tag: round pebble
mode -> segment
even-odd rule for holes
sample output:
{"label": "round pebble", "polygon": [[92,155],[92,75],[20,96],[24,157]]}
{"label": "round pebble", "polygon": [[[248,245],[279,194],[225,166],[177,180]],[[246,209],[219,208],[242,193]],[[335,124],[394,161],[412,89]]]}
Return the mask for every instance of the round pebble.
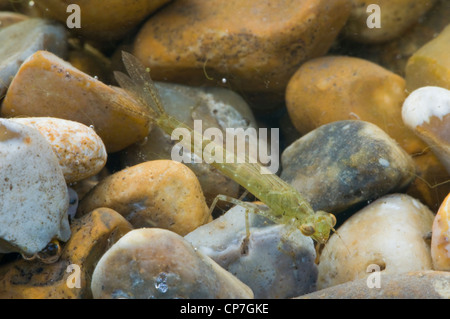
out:
{"label": "round pebble", "polygon": [[182,163],[169,160],[156,160],[142,163],[122,170],[100,181],[81,201],[77,215],[81,216],[99,207],[108,207],[120,213],[135,227],[156,227],[168,229],[177,233],[183,235],[210,221],[211,217],[198,180],[193,172]]}
{"label": "round pebble", "polygon": [[281,158],[283,170],[280,177],[293,186],[308,199],[314,209],[337,213],[349,208],[358,203],[375,199],[388,193],[396,192],[405,189],[414,178],[415,165],[412,159],[397,143],[378,127],[372,123],[361,121],[336,121],[322,126],[303,136],[284,150]]}
{"label": "round pebble", "polygon": [[368,278],[374,270],[386,274],[398,274],[413,271],[432,270],[432,263],[430,249],[430,242],[432,226],[434,215],[428,208],[417,200],[407,195],[401,194],[394,194],[380,198],[353,215],[332,235],[323,250],[319,262],[318,288],[322,289],[358,279]]}
{"label": "round pebble", "polygon": [[10,120],[12,121],[33,127],[39,130],[50,144],[57,157],[67,183],[73,183],[97,174],[106,165],[107,155],[105,147],[101,139],[92,128],[77,122],[54,118],[15,118]]}
{"label": "round pebble", "polygon": [[197,251],[182,237],[167,230],[155,228],[142,228],[127,233],[102,256],[93,273],[91,287],[94,298],[135,299],[172,298],[195,299],[254,298],[251,289],[218,265],[210,258]]}

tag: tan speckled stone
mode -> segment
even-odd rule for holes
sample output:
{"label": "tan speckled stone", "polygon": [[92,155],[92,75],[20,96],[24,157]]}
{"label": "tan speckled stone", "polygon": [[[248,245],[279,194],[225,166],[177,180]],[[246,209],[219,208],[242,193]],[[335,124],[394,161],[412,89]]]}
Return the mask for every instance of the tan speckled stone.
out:
{"label": "tan speckled stone", "polygon": [[122,214],[135,228],[144,227],[155,227],[166,228],[179,234],[184,235],[211,220],[210,214],[198,180],[193,172],[183,164],[170,160],[156,160],[142,163],[122,170],[104,179],[87,194],[80,203],[77,215],[83,215],[98,207],[109,207]]}
{"label": "tan speckled stone", "polygon": [[38,118],[15,118],[10,120],[12,121],[36,128],[44,136],[51,146],[57,156],[66,181],[68,184],[85,179],[96,174],[105,166],[107,158],[106,150],[102,141],[92,128],[77,122],[54,118]]}

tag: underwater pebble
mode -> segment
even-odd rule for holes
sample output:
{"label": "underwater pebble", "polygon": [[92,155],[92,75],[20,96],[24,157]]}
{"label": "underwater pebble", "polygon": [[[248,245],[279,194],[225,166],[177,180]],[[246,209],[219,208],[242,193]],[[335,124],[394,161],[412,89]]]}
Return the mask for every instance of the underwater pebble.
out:
{"label": "underwater pebble", "polygon": [[281,99],[288,80],[297,67],[307,59],[325,54],[344,25],[350,12],[350,2],[346,0],[336,0],[331,2],[326,0],[280,1],[263,2],[259,1],[231,1],[211,0],[206,2],[200,0],[176,1],[160,10],[145,23],[135,38],[133,52],[145,65],[151,68],[153,80],[165,81],[195,85],[223,85],[222,78],[227,79],[226,84],[243,91],[254,94],[253,98],[259,97],[260,104],[255,103],[255,107],[262,108],[271,106],[266,96],[273,94]]}
{"label": "underwater pebble", "polygon": [[11,298],[20,299],[88,299],[93,297],[90,289],[92,274],[97,263],[105,252],[126,233],[132,230],[132,226],[118,213],[108,208],[100,208],[78,219],[73,220],[71,226],[72,235],[68,242],[64,245],[62,253],[58,261],[51,264],[45,264],[38,260],[29,261],[22,259],[0,266],[2,277],[0,281],[0,299],[7,299]]}
{"label": "underwater pebble", "polygon": [[48,143],[38,130],[6,119],[0,119],[0,156],[1,160],[0,181],[0,253],[19,252],[31,255],[40,251],[54,238],[66,241],[70,238],[70,231],[67,213],[69,202],[68,192],[64,178],[56,156]]}
{"label": "underwater pebble", "polygon": [[436,86],[448,89],[450,90],[450,60],[448,54],[450,50],[450,25],[448,25],[439,35],[424,45],[411,56],[407,63],[405,70],[406,87],[409,92],[411,92],[421,87],[428,86]]}
{"label": "underwater pebble", "polygon": [[[79,5],[81,14],[81,28],[75,28],[71,31],[88,40],[93,40],[98,43],[116,41],[122,38],[129,33],[148,16],[170,0],[136,0],[132,1],[124,0],[109,0],[106,2],[102,0],[92,0],[88,1],[77,1],[76,4]],[[44,17],[66,23],[69,13],[67,13],[69,3],[64,0],[40,0],[35,2],[36,6]]]}
{"label": "underwater pebble", "polygon": [[432,263],[430,251],[430,243],[432,226],[434,215],[428,208],[417,200],[405,194],[392,194],[380,198],[356,213],[344,222],[330,238],[323,250],[319,262],[318,288],[322,289],[349,281],[368,277],[374,269],[385,274],[395,274],[432,269]]}
{"label": "underwater pebble", "polygon": [[[357,42],[366,43],[376,43],[385,42],[396,38],[400,36],[412,26],[416,23],[419,18],[432,8],[437,0],[372,0],[368,2],[364,0],[351,0],[352,4],[352,8],[351,13],[345,26],[342,31],[343,37]],[[368,23],[374,23],[374,18],[370,17],[375,11],[369,5],[378,5],[380,17],[377,19],[380,23],[380,27],[368,27]]]}
{"label": "underwater pebble", "polygon": [[211,222],[198,228],[184,237],[188,241],[201,252],[210,257],[221,266],[230,272],[253,290],[255,298],[290,298],[314,291],[318,272],[315,263],[316,255],[312,239],[302,235],[300,231],[285,225],[275,225],[266,219],[253,213],[249,213],[250,237],[246,243],[245,207],[235,206],[223,215]]}
{"label": "underwater pebble", "polygon": [[[381,273],[379,279],[362,279],[348,282],[299,297],[299,299],[450,299],[450,272],[430,271],[420,271],[410,272],[403,274],[385,274]],[[377,280],[379,280],[379,287],[376,288]]]}
{"label": "underwater pebble", "polygon": [[402,190],[414,179],[414,163],[409,155],[391,138],[377,126],[371,123],[362,121],[337,121],[320,127],[303,136],[284,150],[281,157],[282,167],[281,178],[289,183],[307,198],[315,210],[322,210],[337,213],[346,209],[357,203],[377,198],[385,194]]}
{"label": "underwater pebble", "polygon": [[144,106],[134,103],[132,98],[121,89],[108,86],[94,78],[78,70],[65,61],[53,54],[45,51],[38,51],[27,59],[22,65],[7,92],[1,111],[2,117],[52,117],[70,120],[92,126],[105,145],[108,153],[116,152],[144,138],[149,133],[149,116],[148,111]]}
{"label": "underwater pebble", "polygon": [[42,118],[34,117],[32,118],[15,118],[10,120],[12,121],[36,128],[47,140],[58,158],[62,170],[67,183],[71,183],[76,182],[97,174],[106,165],[107,155],[106,150],[102,141],[92,128],[80,123],[72,121],[54,118]]}
{"label": "underwater pebble", "polygon": [[183,235],[212,220],[199,183],[194,173],[182,163],[169,160],[156,160],[142,163],[122,170],[100,181],[81,201],[79,205],[77,216],[81,216],[99,207],[108,207],[122,214],[135,228],[146,227],[154,227],[165,228]]}
{"label": "underwater pebble", "polygon": [[4,95],[13,78],[18,71],[20,66],[30,55],[39,50],[47,50],[59,56],[64,56],[67,49],[65,28],[48,20],[32,18],[34,19],[28,19],[0,29],[0,43],[3,43],[0,47],[0,98]]}
{"label": "underwater pebble", "polygon": [[211,259],[193,248],[191,244],[178,235],[170,231],[157,228],[140,228],[127,233],[104,254],[96,266],[92,276],[91,290],[94,298],[156,299],[169,298],[204,299],[219,299],[254,298],[251,289],[217,264]]}
{"label": "underwater pebble", "polygon": [[432,229],[431,250],[431,254],[433,262],[433,267],[435,270],[450,271],[450,192],[443,202],[436,215],[433,224]]}
{"label": "underwater pebble", "polygon": [[[168,113],[190,126],[194,128],[194,120],[201,120],[203,131],[211,127],[220,129],[225,137],[225,129],[241,127],[245,129],[249,127],[257,128],[257,124],[249,107],[242,97],[230,90],[222,88],[203,88],[158,82],[154,84],[158,90],[163,104]],[[173,141],[170,136],[158,127],[154,127],[145,140],[137,143],[121,152],[121,166],[132,166],[147,161],[159,159],[171,159],[171,153],[178,141]],[[196,175],[202,187],[207,203],[211,203],[218,194],[225,195],[237,198],[240,188],[238,184],[222,174],[206,162],[198,163],[185,163]]]}
{"label": "underwater pebble", "polygon": [[412,92],[405,101],[402,108],[402,117],[405,124],[409,127],[423,140],[427,143],[446,168],[450,175],[450,90],[438,87],[428,86],[417,89]]}

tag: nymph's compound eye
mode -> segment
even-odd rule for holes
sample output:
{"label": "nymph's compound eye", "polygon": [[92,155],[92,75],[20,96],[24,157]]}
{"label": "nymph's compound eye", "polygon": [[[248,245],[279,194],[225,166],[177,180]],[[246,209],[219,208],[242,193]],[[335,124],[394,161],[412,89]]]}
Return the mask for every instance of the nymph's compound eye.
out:
{"label": "nymph's compound eye", "polygon": [[310,236],[314,234],[315,233],[315,229],[312,225],[304,224],[302,226],[301,224],[300,230],[304,236]]}
{"label": "nymph's compound eye", "polygon": [[335,226],[337,222],[336,217],[332,214],[330,214],[331,220],[331,227],[334,227]]}

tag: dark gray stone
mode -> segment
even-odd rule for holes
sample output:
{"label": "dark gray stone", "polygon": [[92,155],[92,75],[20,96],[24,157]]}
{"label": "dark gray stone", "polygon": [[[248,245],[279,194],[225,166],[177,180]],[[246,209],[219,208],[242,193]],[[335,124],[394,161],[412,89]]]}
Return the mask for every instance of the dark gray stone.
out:
{"label": "dark gray stone", "polygon": [[283,169],[280,177],[292,185],[308,199],[315,210],[322,210],[337,213],[363,201],[372,200],[388,193],[399,191],[406,187],[414,178],[415,167],[412,158],[392,139],[382,130],[377,126],[369,122],[348,120],[335,122],[320,127],[302,137],[292,144],[283,152],[281,160]]}

